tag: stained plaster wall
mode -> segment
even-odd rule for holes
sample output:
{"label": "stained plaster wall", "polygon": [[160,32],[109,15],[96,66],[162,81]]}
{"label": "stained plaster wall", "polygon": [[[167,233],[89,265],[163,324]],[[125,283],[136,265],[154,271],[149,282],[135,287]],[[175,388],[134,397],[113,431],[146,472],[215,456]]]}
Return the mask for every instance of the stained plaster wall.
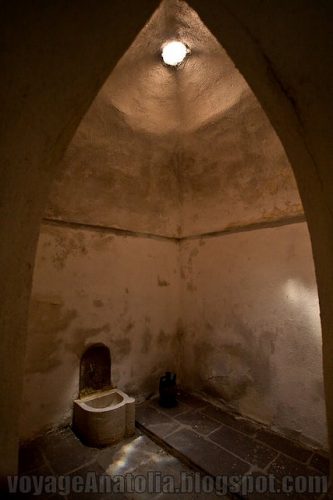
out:
{"label": "stained plaster wall", "polygon": [[[167,369],[178,371],[179,334],[179,245],[175,238],[180,232],[179,194],[174,153],[179,137],[170,134],[153,136],[142,130],[134,130],[127,123],[123,113],[115,108],[110,99],[109,79],[99,93],[80,125],[62,161],[61,172],[54,184],[50,194],[41,229],[35,268],[30,311],[24,386],[24,409],[21,421],[21,439],[27,439],[55,425],[70,421],[73,401],[78,396],[79,360],[86,347],[93,342],[103,342],[111,349],[113,383],[130,394],[139,397],[147,396],[157,390],[160,375]],[[33,396],[37,393],[42,396],[37,399]]]}
{"label": "stained plaster wall", "polygon": [[305,443],[327,447],[326,424],[322,369],[322,344],[317,289],[309,237],[306,222],[204,238],[189,239],[181,244],[182,303],[182,314],[184,333],[183,383],[187,386],[207,393],[221,399],[241,413],[247,415]]}
{"label": "stained plaster wall", "polygon": [[182,231],[183,236],[195,235],[253,224],[268,222],[302,216],[303,209],[290,165],[282,145],[253,93],[247,87],[230,108],[212,122],[183,137],[178,171],[179,175],[181,197]]}
{"label": "stained plaster wall", "polygon": [[177,236],[180,230],[179,196],[173,151],[177,143],[177,138],[173,135],[152,136],[144,131],[132,129],[126,122],[124,115],[114,107],[110,99],[109,79],[101,90],[77,131],[64,157],[60,175],[56,180],[51,192],[45,216],[52,219],[71,221],[94,225],[117,228],[171,237]]}
{"label": "stained plaster wall", "polygon": [[21,439],[27,439],[52,427],[71,421],[73,399],[78,398],[80,357],[88,345],[101,342],[110,347],[112,368],[112,383],[129,394],[147,396],[157,390],[159,377],[166,369],[178,370],[179,337],[178,332],[179,275],[178,250],[176,242],[162,239],[114,234],[107,231],[99,231],[55,224],[42,224],[34,276],[25,367],[23,414],[21,420]]}

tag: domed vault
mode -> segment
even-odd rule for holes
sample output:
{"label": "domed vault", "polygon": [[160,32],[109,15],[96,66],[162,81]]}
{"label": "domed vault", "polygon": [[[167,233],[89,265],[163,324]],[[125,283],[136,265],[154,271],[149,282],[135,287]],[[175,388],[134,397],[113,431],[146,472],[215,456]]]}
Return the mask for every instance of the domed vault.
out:
{"label": "domed vault", "polygon": [[[224,50],[197,15],[185,2],[178,0],[164,0],[158,9],[120,60],[104,85],[81,124],[64,158],[62,173],[51,194],[47,217],[176,237],[222,230],[239,225],[299,215],[303,212],[292,172],[281,144],[262,109],[249,87]],[[162,63],[161,47],[170,40],[182,41],[189,47],[190,53],[183,63],[175,68]]]}

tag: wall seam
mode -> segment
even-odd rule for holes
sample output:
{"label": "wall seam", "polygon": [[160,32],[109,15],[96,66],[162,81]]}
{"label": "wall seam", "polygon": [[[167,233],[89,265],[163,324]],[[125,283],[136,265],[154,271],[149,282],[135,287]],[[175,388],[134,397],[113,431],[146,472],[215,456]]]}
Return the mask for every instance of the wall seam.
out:
{"label": "wall seam", "polygon": [[168,241],[172,241],[176,243],[181,243],[184,241],[189,241],[198,239],[220,237],[244,232],[248,232],[262,229],[266,229],[307,222],[304,214],[300,214],[295,216],[269,221],[258,222],[240,226],[232,226],[232,227],[216,231],[185,236],[180,237],[154,234],[150,233],[135,231],[107,226],[72,221],[60,219],[55,219],[46,217],[42,219],[42,224],[47,225],[51,225],[67,227],[74,229],[90,230],[100,232],[117,234],[121,236],[139,237],[153,239]]}

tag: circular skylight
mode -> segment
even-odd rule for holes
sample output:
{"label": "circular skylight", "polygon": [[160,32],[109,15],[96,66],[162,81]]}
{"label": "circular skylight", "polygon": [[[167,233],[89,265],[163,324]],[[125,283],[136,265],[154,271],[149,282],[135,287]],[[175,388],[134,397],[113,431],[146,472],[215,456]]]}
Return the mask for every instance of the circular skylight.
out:
{"label": "circular skylight", "polygon": [[176,66],[182,63],[189,52],[188,47],[184,43],[177,41],[172,41],[165,44],[162,48],[162,58],[165,64],[172,66]]}

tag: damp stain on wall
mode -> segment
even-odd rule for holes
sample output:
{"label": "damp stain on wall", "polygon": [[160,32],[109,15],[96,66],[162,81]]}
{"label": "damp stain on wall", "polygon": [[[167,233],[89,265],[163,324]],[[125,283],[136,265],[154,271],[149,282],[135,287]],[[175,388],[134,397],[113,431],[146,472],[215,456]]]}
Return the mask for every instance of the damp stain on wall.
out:
{"label": "damp stain on wall", "polygon": [[77,310],[73,309],[67,309],[60,298],[57,303],[54,298],[42,297],[39,296],[32,299],[30,307],[29,319],[30,318],[28,331],[31,341],[28,345],[26,359],[26,371],[29,373],[44,373],[52,370],[62,364],[61,354],[62,344],[61,340],[64,334],[68,330],[72,323],[78,316]]}
{"label": "damp stain on wall", "polygon": [[135,322],[133,321],[128,321],[126,325],[124,326],[123,331],[126,335],[127,334],[135,327]]}
{"label": "damp stain on wall", "polygon": [[[195,382],[198,388],[211,395],[220,399],[240,411],[244,411],[253,416],[265,421],[270,418],[271,411],[269,405],[273,389],[273,382],[276,376],[274,363],[272,357],[275,334],[269,332],[255,333],[245,325],[238,321],[239,328],[233,326],[232,335],[228,334],[225,339],[218,330],[214,332],[211,327],[207,329],[204,341],[199,336],[193,343],[193,358],[196,368]],[[261,399],[261,416],[257,411],[257,398]],[[244,405],[246,400],[246,410]]]}
{"label": "damp stain on wall", "polygon": [[166,280],[159,277],[161,276],[158,276],[157,281],[159,287],[165,287],[170,286],[170,283]]}
{"label": "damp stain on wall", "polygon": [[164,348],[171,342],[173,337],[171,334],[167,334],[163,329],[160,329],[157,339],[157,343],[160,348]]}
{"label": "damp stain on wall", "polygon": [[63,234],[50,226],[47,226],[47,231],[53,239],[54,246],[54,250],[52,256],[52,260],[53,264],[56,269],[60,270],[64,269],[67,262],[69,258],[74,258],[81,255],[87,255],[86,240],[83,231],[77,231],[69,233]]}
{"label": "damp stain on wall", "polygon": [[88,327],[81,327],[77,328],[69,335],[64,342],[64,344],[68,351],[74,354],[79,358],[81,357],[82,353],[89,344],[92,343],[92,339],[93,339],[101,334],[110,334],[111,328],[110,323],[105,323],[100,326]]}
{"label": "damp stain on wall", "polygon": [[97,308],[100,308],[104,306],[104,304],[102,300],[98,299],[94,299],[93,301],[93,305]]}
{"label": "damp stain on wall", "polygon": [[151,347],[153,337],[152,333],[148,327],[146,327],[144,331],[142,336],[142,340],[141,353],[143,354],[147,354],[149,351]]}
{"label": "damp stain on wall", "polygon": [[111,345],[111,352],[114,358],[115,359],[116,359],[118,363],[124,359],[124,358],[128,357],[131,351],[132,347],[130,338],[118,338],[116,339],[111,339],[110,343]]}

